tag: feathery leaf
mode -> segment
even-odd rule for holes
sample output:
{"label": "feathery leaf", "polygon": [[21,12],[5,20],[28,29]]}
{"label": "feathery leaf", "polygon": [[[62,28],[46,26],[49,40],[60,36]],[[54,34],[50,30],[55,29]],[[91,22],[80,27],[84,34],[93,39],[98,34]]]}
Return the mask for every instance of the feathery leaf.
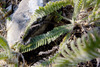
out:
{"label": "feathery leaf", "polygon": [[10,49],[8,44],[6,40],[1,36],[0,37],[0,45],[4,50],[9,51]]}
{"label": "feathery leaf", "polygon": [[35,37],[31,39],[30,43],[27,45],[22,45],[21,47],[21,51],[22,53],[30,51],[35,49],[39,47],[40,46],[42,46],[48,44],[52,41],[56,40],[56,38],[57,38],[61,35],[67,33],[69,33],[67,32],[73,28],[73,25],[69,24],[70,25],[65,25],[57,27],[50,31],[45,34],[40,35]]}
{"label": "feathery leaf", "polygon": [[47,5],[43,7],[39,7],[39,9],[37,9],[33,15],[32,14],[30,22],[26,28],[25,33],[23,37],[23,39],[26,35],[30,27],[37,19],[37,18],[41,18],[48,15],[49,14],[60,9],[61,7],[65,7],[66,5],[70,4],[70,2],[64,1],[58,1],[54,2],[50,2],[46,4]]}
{"label": "feathery leaf", "polygon": [[65,43],[62,47],[63,49],[61,51],[61,55],[62,53],[63,57],[59,57],[55,60],[55,64],[56,63],[54,67],[63,67],[76,65],[80,62],[88,61],[98,57],[100,57],[100,53],[96,50],[99,49],[100,49],[100,37],[95,33],[94,32],[94,36],[90,34],[89,33],[88,42],[87,39],[83,36],[81,41],[81,39],[77,39],[77,48],[75,45],[74,41],[71,42],[71,51]]}
{"label": "feathery leaf", "polygon": [[82,5],[82,0],[75,0],[74,3],[75,4],[74,7],[73,19],[75,20],[77,16],[82,8],[81,9]]}

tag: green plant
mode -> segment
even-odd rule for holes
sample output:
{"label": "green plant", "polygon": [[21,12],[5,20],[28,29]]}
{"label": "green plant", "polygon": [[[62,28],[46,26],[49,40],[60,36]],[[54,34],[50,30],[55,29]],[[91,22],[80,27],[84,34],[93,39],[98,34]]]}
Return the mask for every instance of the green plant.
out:
{"label": "green plant", "polygon": [[[45,66],[53,63],[53,62],[55,63],[54,66],[61,67],[65,67],[71,65],[77,65],[77,63],[87,61],[96,58],[100,56],[99,52],[96,50],[100,48],[100,38],[98,34],[97,36],[97,32],[90,34],[85,33],[90,30],[85,30],[87,29],[86,26],[90,26],[90,28],[93,24],[94,21],[94,25],[97,27],[98,22],[99,24],[100,14],[100,0],[68,0],[60,0],[62,1],[50,2],[44,7],[40,7],[39,10],[38,8],[32,17],[30,22],[28,26],[26,28],[24,35],[22,39],[24,39],[27,33],[28,33],[31,26],[37,19],[38,17],[41,18],[47,15],[55,12],[56,14],[53,15],[61,17],[60,22],[61,20],[62,19],[67,20],[71,22],[71,24],[67,24],[62,26],[57,27],[50,31],[45,34],[44,34],[37,36],[33,37],[27,45],[23,45],[20,43],[16,43],[13,47],[13,49],[10,49],[8,44],[7,43],[4,38],[0,37],[1,42],[0,45],[5,51],[0,54],[0,59],[5,59],[11,63],[12,61],[9,60],[13,60],[11,59],[16,58],[16,62],[12,63],[16,65],[18,65],[18,58],[20,54],[23,59],[23,57],[21,53],[23,53],[31,51],[41,46],[48,44],[53,41],[57,39],[60,36],[67,33],[68,34],[73,34],[76,27],[79,27],[80,30],[83,30],[83,34],[89,36],[87,36],[88,38],[83,37],[85,36],[80,36],[80,38],[76,37],[76,39],[73,39],[70,43],[69,38],[70,37],[65,36],[63,40],[59,46],[58,54],[57,52],[54,56],[55,57],[50,58],[50,59],[43,62],[40,66]],[[72,5],[74,8],[74,10],[72,18],[70,19],[66,17],[63,17],[61,14],[57,13],[57,9],[58,10],[62,7],[64,7],[68,5]],[[71,50],[68,47],[68,45],[65,45],[69,42]],[[60,54],[64,56],[62,58],[60,55]],[[93,8],[94,9],[89,9],[89,8]],[[94,28],[93,26],[91,30]],[[93,41],[92,39],[93,37]],[[89,41],[86,41],[87,40]],[[23,61],[24,63],[24,60]]]}
{"label": "green plant", "polygon": [[88,61],[92,59],[94,59],[100,56],[100,53],[96,50],[99,49],[100,49],[100,44],[99,46],[100,42],[99,43],[100,39],[100,37],[96,34],[98,33],[94,33],[94,35],[89,33],[88,38],[88,39],[84,37],[86,36],[83,36],[81,40],[79,37],[76,41],[77,46],[76,47],[74,43],[76,42],[74,41],[73,41],[70,43],[71,47],[72,50],[70,50],[66,44],[66,42],[67,38],[63,43],[62,41],[63,44],[61,48],[62,50],[59,52],[65,57],[57,57],[57,59],[55,61],[55,67],[62,67],[71,66],[69,65],[78,66],[76,65],[80,62]]}
{"label": "green plant", "polygon": [[[78,38],[75,43],[74,39],[70,44],[71,48],[69,48],[69,46],[67,44],[68,37],[66,36],[63,40],[60,45],[60,47],[57,53],[58,54],[56,54],[51,58],[50,59],[45,61],[39,65],[36,65],[36,67],[43,67],[41,66],[45,67],[52,63],[53,67],[61,67],[74,66],[78,66],[76,65],[80,62],[90,61],[89,60],[96,58],[100,56],[100,53],[96,50],[99,49],[100,49],[100,45],[98,44],[100,44],[99,40],[100,42],[100,37],[96,32],[92,34],[93,33],[90,33],[88,34],[88,38],[87,39],[85,35],[83,36],[81,37],[83,38]],[[77,45],[75,45],[76,42]]]}
{"label": "green plant", "polygon": [[12,64],[14,63],[15,65],[15,67],[19,66],[18,65],[18,60],[17,53],[13,52],[9,47],[8,43],[7,42],[4,38],[0,36],[0,44],[1,48],[5,51],[0,52],[0,60],[2,60],[2,59],[6,61],[7,63]]}

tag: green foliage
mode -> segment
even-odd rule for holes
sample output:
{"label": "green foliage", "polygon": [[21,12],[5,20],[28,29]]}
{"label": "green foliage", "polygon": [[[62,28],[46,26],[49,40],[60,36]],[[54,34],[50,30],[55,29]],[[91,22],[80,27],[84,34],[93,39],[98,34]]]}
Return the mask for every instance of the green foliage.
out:
{"label": "green foliage", "polygon": [[[0,60],[5,60],[8,64],[12,63],[11,64],[13,63],[18,64],[16,60],[15,62],[16,58],[17,60],[19,59],[17,58],[16,57],[17,53],[12,51],[9,47],[8,43],[4,38],[0,36],[0,47],[1,45],[0,49],[2,49],[3,47],[4,50],[0,52]],[[12,60],[13,59],[15,60]]]}
{"label": "green foliage", "polygon": [[54,65],[52,66],[55,67],[59,67],[74,66],[78,66],[76,65],[80,62],[83,62],[88,61],[94,59],[98,57],[100,57],[100,51],[99,53],[97,49],[100,49],[100,36],[95,32],[94,34],[90,34],[89,32],[88,36],[88,40],[85,36],[82,36],[82,40],[81,38],[79,38],[75,41],[77,42],[73,41],[70,43],[70,49],[69,46],[67,44],[67,37],[64,38],[60,45],[60,47],[58,51],[58,53],[57,53],[47,61],[47,60],[39,65],[36,65],[36,67],[39,67],[37,66],[41,67],[45,67],[49,65],[50,64]]}
{"label": "green foliage", "polygon": [[80,11],[81,8],[82,10],[82,0],[74,0],[74,10],[73,17],[74,21],[75,19],[79,13]]}
{"label": "green foliage", "polygon": [[92,14],[91,13],[88,17],[89,22],[91,22],[98,21],[100,18],[100,8],[98,9],[93,11]]}
{"label": "green foliage", "polygon": [[64,67],[72,65],[72,66],[75,65],[76,65],[80,62],[88,61],[98,57],[100,57],[100,53],[96,50],[99,49],[100,49],[100,36],[95,33],[94,32],[94,36],[93,34],[89,34],[89,35],[88,39],[83,36],[81,40],[80,37],[78,40],[77,38],[77,42],[76,40],[77,44],[76,42],[77,46],[75,46],[75,42],[73,40],[71,43],[71,50],[69,49],[65,42],[67,41],[63,42],[63,43],[62,47],[60,48],[62,48],[61,53],[63,56],[64,57],[57,57],[57,59],[55,61],[56,64],[54,65],[57,67]]}
{"label": "green foliage", "polygon": [[[38,67],[38,66],[41,67],[45,67],[45,66],[50,64],[54,62],[55,63],[57,64],[53,65],[53,67],[62,67],[71,66],[75,66],[80,62],[88,61],[98,57],[100,57],[100,53],[96,50],[99,49],[100,49],[100,44],[99,40],[100,42],[100,38],[96,33],[95,31],[94,35],[89,34],[88,36],[90,37],[86,38],[84,36],[81,38],[77,39],[77,41],[72,41],[70,44],[71,51],[68,46],[69,45],[65,45],[67,44],[67,40],[68,39],[64,38],[63,43],[62,41],[59,47],[59,53],[57,53],[56,55],[47,61],[47,60],[39,65],[35,65]],[[87,23],[91,22],[95,22],[96,24],[96,20],[97,22],[100,18],[100,7],[99,9],[100,5],[100,1],[98,0],[94,1],[96,0],[73,0],[74,4],[74,11],[72,19],[73,20],[69,21],[75,24],[76,21],[76,23],[80,20],[77,20],[77,18],[81,11],[87,11],[88,8],[92,7],[94,9],[92,10],[88,12],[87,12],[87,16],[84,18],[82,18],[80,22],[86,20],[87,20],[89,21]],[[60,56],[61,54],[63,57]],[[68,0],[63,0],[66,1]],[[83,15],[84,17],[84,12]],[[81,25],[80,23],[78,24]],[[59,54],[59,56],[57,55]],[[56,61],[55,59],[56,57]]]}
{"label": "green foliage", "polygon": [[[52,30],[46,33],[47,34],[42,34],[38,36],[36,36],[30,39],[30,42],[26,45],[22,45],[18,43],[18,44],[14,46],[17,46],[15,50],[17,50],[21,52],[12,51],[7,42],[4,38],[0,36],[0,48],[2,48],[5,50],[2,52],[0,52],[0,60],[4,59],[12,63],[13,61],[15,64],[16,67],[18,66],[18,57],[23,53],[31,51],[41,46],[48,44],[50,44],[50,42],[54,41],[59,37],[64,34],[69,34],[67,33],[72,34],[68,32],[75,30],[74,29],[74,28],[77,24],[84,28],[82,24],[79,22],[87,20],[86,23],[88,23],[89,26],[91,22],[100,23],[100,0],[60,0],[62,1],[50,2],[43,7],[39,7],[31,17],[30,23],[28,25],[25,31],[23,38],[25,37],[29,30],[32,24],[36,21],[37,21],[37,18],[41,18],[50,14],[54,12],[57,12],[61,7],[65,7],[67,5],[72,5],[74,7],[74,11],[73,14],[72,19],[69,19],[65,17],[61,16],[61,14],[57,14],[56,16],[60,16],[57,18],[57,22],[59,20],[61,21],[62,18],[70,21],[72,24],[56,27]],[[100,36],[96,34],[98,32],[96,32],[92,34],[89,33],[87,37],[83,36],[75,41],[71,41],[70,45],[67,44],[68,39],[66,35],[63,39],[63,40],[59,46],[59,48],[58,53],[57,53],[52,57],[48,60],[44,61],[41,65],[37,66],[40,67],[48,65],[54,63],[53,66],[54,67],[62,67],[71,66],[75,65],[75,66],[80,62],[88,61],[95,58],[100,57],[100,53],[96,50],[99,49],[100,49]],[[84,16],[86,14],[88,15],[86,17],[79,20],[77,20],[77,16],[78,17],[80,13],[82,13],[82,15],[80,16]],[[87,9],[91,7],[94,9],[90,11],[86,11],[88,10]],[[11,59],[17,59],[17,61],[14,62],[14,60]],[[69,50],[69,45],[70,47],[70,49]],[[87,12],[85,13],[84,13],[85,11]],[[85,28],[84,30],[86,31]]]}
{"label": "green foliage", "polygon": [[26,35],[30,27],[37,19],[37,18],[41,18],[48,15],[48,14],[53,13],[53,12],[58,10],[62,7],[64,7],[69,4],[70,4],[69,0],[68,2],[66,1],[57,1],[55,2],[50,2],[46,4],[47,5],[43,7],[39,7],[39,9],[37,9],[33,15],[32,14],[30,22],[26,28],[25,33],[23,37],[23,39]]}
{"label": "green foliage", "polygon": [[0,52],[0,60],[5,59],[9,58],[8,57],[7,53],[10,53],[10,49],[8,44],[6,40],[2,37],[0,35],[0,44],[1,48],[0,49],[2,49],[3,47],[4,51],[2,52]]}
{"label": "green foliage", "polygon": [[22,45],[20,48],[22,53],[27,52],[28,52],[39,47],[40,46],[42,46],[48,44],[52,41],[56,40],[59,36],[68,32],[69,32],[69,29],[70,31],[73,27],[73,25],[69,24],[70,25],[65,25],[57,27],[50,31],[45,34],[39,35],[40,36],[33,37],[28,45]]}
{"label": "green foliage", "polygon": [[8,50],[10,50],[9,46],[7,42],[4,38],[0,36],[0,45],[3,49],[7,51]]}
{"label": "green foliage", "polygon": [[[89,13],[87,12],[88,17],[87,16],[85,18],[92,21],[91,21],[88,22],[92,22],[93,19],[92,18],[95,18],[94,16],[97,16],[95,15],[97,12],[96,12],[100,6],[100,3],[99,0],[74,0],[74,13],[73,13],[73,17],[72,16],[73,23],[78,21],[76,21],[77,17],[81,11],[87,11],[88,8],[91,8],[92,6],[93,10],[91,10],[93,12]],[[90,19],[91,18],[91,19]],[[92,19],[92,20],[91,20]]]}
{"label": "green foliage", "polygon": [[[45,61],[39,64],[35,65],[35,67],[46,67],[50,65],[51,64],[52,65],[56,62],[54,62],[57,57],[58,57],[61,52],[60,50],[61,48],[58,50],[59,51],[55,53],[54,56],[53,56],[48,59],[44,60]],[[64,41],[65,43],[66,40],[66,38],[67,40],[70,34],[68,34],[62,39],[64,40],[60,43],[59,47],[62,47]]]}
{"label": "green foliage", "polygon": [[7,52],[0,52],[0,60],[3,60],[8,58]]}

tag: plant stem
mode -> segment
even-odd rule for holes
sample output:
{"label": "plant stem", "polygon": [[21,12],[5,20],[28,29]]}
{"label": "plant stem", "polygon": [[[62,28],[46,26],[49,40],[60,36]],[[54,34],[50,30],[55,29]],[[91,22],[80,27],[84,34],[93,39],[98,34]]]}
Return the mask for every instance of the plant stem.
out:
{"label": "plant stem", "polygon": [[68,18],[62,16],[62,18],[71,22],[72,22],[72,20]]}

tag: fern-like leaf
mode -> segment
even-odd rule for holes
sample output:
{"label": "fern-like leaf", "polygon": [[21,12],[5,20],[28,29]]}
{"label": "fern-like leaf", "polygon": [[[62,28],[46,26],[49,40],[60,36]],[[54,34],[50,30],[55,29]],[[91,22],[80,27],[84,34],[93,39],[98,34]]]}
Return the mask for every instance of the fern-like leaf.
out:
{"label": "fern-like leaf", "polygon": [[85,4],[85,8],[91,7],[94,6],[95,0],[86,0]]}
{"label": "fern-like leaf", "polygon": [[8,44],[6,40],[1,36],[0,37],[0,48],[1,46],[4,50],[9,51],[10,49]]}
{"label": "fern-like leaf", "polygon": [[69,4],[70,4],[70,2],[62,1],[58,1],[54,2],[50,2],[46,4],[47,5],[43,7],[39,7],[39,9],[37,9],[33,15],[32,14],[30,22],[26,28],[25,33],[23,37],[23,39],[26,35],[31,25],[32,24],[38,19],[36,18],[41,18],[53,12],[59,10],[63,5],[64,7]]}
{"label": "fern-like leaf", "polygon": [[96,2],[95,6],[92,12],[88,17],[89,22],[93,22],[98,20],[99,18],[100,20],[100,7],[99,9],[100,5],[100,0],[96,0],[95,2]]}
{"label": "fern-like leaf", "polygon": [[100,53],[96,50],[99,49],[100,49],[100,37],[96,34],[94,34],[94,36],[90,34],[89,35],[88,41],[83,35],[82,40],[81,39],[77,39],[77,48],[75,45],[74,41],[71,42],[71,50],[69,49],[65,42],[67,41],[64,42],[62,47],[60,48],[62,48],[61,53],[63,57],[58,57],[55,61],[56,65],[55,63],[54,67],[60,67],[73,66],[74,64],[74,66],[78,64],[80,62],[88,61],[98,57],[100,57]]}
{"label": "fern-like leaf", "polygon": [[74,0],[74,9],[73,18],[72,16],[73,21],[73,23],[79,13],[81,9],[83,0]]}
{"label": "fern-like leaf", "polygon": [[93,13],[89,15],[88,18],[89,22],[91,22],[98,21],[100,18],[100,8],[98,9],[97,10],[92,12]]}
{"label": "fern-like leaf", "polygon": [[[48,59],[47,59],[43,62],[39,64],[32,66],[35,67],[49,67],[47,66],[52,65],[51,67],[53,67],[53,65],[55,62],[54,62],[57,57],[59,56],[60,52],[60,51],[57,52],[53,55],[55,56],[53,56]],[[67,41],[66,40],[66,38],[68,38],[70,34],[70,33],[66,35],[63,39],[62,44],[61,42],[59,47],[63,45],[63,42]],[[59,50],[60,50],[60,49],[59,48]]]}
{"label": "fern-like leaf", "polygon": [[48,32],[45,34],[40,35],[35,37],[31,39],[30,43],[27,45],[22,45],[21,47],[21,51],[22,53],[30,51],[35,49],[39,47],[40,46],[42,46],[48,44],[52,41],[56,40],[56,38],[57,38],[61,35],[66,33],[73,28],[73,25],[69,24],[70,25],[65,25],[54,28],[53,30]]}

